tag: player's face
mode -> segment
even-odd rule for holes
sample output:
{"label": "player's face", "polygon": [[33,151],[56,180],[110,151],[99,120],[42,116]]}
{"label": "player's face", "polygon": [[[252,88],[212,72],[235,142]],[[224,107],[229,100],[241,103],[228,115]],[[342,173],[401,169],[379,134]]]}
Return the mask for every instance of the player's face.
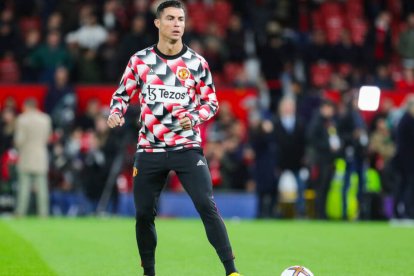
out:
{"label": "player's face", "polygon": [[160,18],[155,20],[155,26],[159,29],[159,33],[160,37],[163,37],[169,40],[174,41],[181,39],[184,33],[185,23],[185,15],[183,9],[176,8],[170,7],[163,10],[161,14]]}

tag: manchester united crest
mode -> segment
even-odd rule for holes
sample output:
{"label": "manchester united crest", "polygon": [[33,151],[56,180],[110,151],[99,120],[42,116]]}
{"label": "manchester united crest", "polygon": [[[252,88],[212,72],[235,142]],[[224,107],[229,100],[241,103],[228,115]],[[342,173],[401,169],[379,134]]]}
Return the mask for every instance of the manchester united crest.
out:
{"label": "manchester united crest", "polygon": [[187,68],[183,67],[178,67],[177,70],[177,76],[180,80],[184,81],[188,79],[190,75],[190,71]]}

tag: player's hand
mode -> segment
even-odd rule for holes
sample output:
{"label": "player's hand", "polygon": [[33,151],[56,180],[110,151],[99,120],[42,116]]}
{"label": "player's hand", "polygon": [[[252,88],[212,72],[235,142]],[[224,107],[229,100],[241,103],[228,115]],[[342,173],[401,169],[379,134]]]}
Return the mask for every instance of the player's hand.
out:
{"label": "player's hand", "polygon": [[186,117],[182,117],[179,121],[179,123],[182,129],[187,130],[191,129],[192,127],[192,123],[190,119],[191,118]]}
{"label": "player's hand", "polygon": [[120,117],[120,115],[115,113],[110,115],[107,121],[108,126],[111,128],[113,128],[119,126],[123,126],[125,122],[125,121],[124,117]]}

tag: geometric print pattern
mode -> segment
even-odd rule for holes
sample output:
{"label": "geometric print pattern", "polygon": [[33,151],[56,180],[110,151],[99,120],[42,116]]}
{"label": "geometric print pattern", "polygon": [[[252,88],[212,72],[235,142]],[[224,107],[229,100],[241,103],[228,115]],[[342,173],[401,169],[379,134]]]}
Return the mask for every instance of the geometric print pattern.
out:
{"label": "geometric print pattern", "polygon": [[[183,50],[176,56],[165,56],[153,45],[134,54],[130,59],[117,89],[113,94],[110,106],[111,114],[116,113],[123,117],[133,96],[138,96],[141,109],[140,119],[141,127],[138,138],[138,151],[155,152],[160,152],[200,146],[201,142],[200,133],[198,125],[212,118],[218,112],[218,103],[210,70],[205,59],[193,50],[184,45]],[[179,119],[186,116],[192,120],[194,127],[189,130],[183,130],[179,124]]]}

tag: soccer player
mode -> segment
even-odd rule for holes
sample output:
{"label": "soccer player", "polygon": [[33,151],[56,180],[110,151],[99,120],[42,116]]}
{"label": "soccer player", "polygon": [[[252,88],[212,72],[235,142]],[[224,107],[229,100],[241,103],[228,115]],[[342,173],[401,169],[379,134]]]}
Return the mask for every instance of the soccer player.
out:
{"label": "soccer player", "polygon": [[109,127],[122,126],[125,122],[124,116],[131,98],[137,93],[141,109],[140,120],[142,126],[139,132],[138,144],[133,173],[134,181],[134,196],[136,211],[136,238],[144,275],[155,275],[155,252],[157,241],[154,219],[156,214],[156,204],[170,170],[175,171],[193,202],[203,222],[209,242],[213,245],[228,275],[234,276],[238,275],[234,262],[234,257],[225,226],[219,214],[213,199],[211,178],[201,146],[199,125],[213,117],[219,109],[211,73],[205,59],[182,43],[182,38],[185,26],[185,13],[183,4],[178,1],[165,1],[158,6],[154,23],[159,31],[159,39],[157,44],[137,52],[130,59],[118,88],[112,97],[108,122]]}

